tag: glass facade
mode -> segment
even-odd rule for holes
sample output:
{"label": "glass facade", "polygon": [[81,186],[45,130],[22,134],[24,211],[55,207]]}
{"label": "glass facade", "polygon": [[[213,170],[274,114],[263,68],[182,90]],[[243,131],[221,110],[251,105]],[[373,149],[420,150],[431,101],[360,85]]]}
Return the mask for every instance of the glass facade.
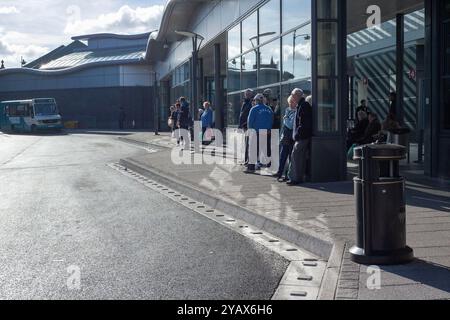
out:
{"label": "glass facade", "polygon": [[272,0],[259,9],[259,43],[263,43],[272,38],[280,33],[281,27],[281,22],[279,18],[280,16],[280,0]]}
{"label": "glass facade", "polygon": [[307,78],[311,76],[311,25],[307,23],[307,25],[282,37],[282,60],[283,68],[282,81],[287,81],[297,79]]}
{"label": "glass facade", "polygon": [[311,19],[311,0],[282,0],[282,31],[286,32],[295,28],[310,21]]}
{"label": "glass facade", "polygon": [[276,40],[264,45],[259,48],[260,61],[258,83],[259,87],[260,86],[268,85],[280,82],[281,69],[280,56],[280,40]]}
{"label": "glass facade", "polygon": [[[243,91],[250,88],[260,92],[269,87],[273,93],[273,98],[277,99],[283,108],[287,105],[286,99],[294,88],[301,87],[307,94],[311,94],[311,76],[312,72],[311,49],[311,0],[271,0],[256,10],[228,32],[228,45],[232,44],[232,48],[228,47],[227,70],[227,90],[228,94],[227,125],[234,126],[238,124],[239,114],[243,97]],[[237,38],[240,34],[241,38]]]}
{"label": "glass facade", "polygon": [[190,97],[190,64],[191,63],[187,62],[182,65],[176,68],[173,73],[170,84],[171,90],[171,97],[175,100],[183,96]]}
{"label": "glass facade", "polygon": [[257,12],[255,12],[252,14],[242,22],[242,52],[245,52],[253,49],[258,46],[258,17]]}
{"label": "glass facade", "polygon": [[326,134],[339,132],[340,127],[338,118],[339,116],[339,105],[338,101],[339,91],[337,84],[338,76],[338,39],[337,0],[317,0],[315,3],[318,17],[317,22],[317,102],[317,132]]}

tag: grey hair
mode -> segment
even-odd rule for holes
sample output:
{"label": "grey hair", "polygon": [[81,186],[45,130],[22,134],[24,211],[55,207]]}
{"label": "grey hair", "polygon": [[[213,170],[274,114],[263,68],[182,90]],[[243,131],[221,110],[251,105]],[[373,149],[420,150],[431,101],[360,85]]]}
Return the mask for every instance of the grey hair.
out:
{"label": "grey hair", "polygon": [[254,100],[258,103],[263,103],[264,101],[264,96],[261,94],[257,94],[254,98]]}
{"label": "grey hair", "polygon": [[296,88],[292,91],[292,95],[295,95],[293,96],[298,95],[303,96],[304,94],[303,90],[299,89],[300,88]]}
{"label": "grey hair", "polygon": [[308,102],[312,107],[312,96],[311,95],[307,97],[306,97],[305,101]]}

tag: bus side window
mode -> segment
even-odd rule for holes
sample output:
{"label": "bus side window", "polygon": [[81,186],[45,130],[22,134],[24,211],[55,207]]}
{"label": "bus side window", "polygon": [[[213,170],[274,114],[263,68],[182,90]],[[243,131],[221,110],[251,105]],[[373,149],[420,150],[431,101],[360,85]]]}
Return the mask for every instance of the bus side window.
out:
{"label": "bus side window", "polygon": [[17,107],[16,114],[17,116],[21,117],[25,117],[27,116],[27,112],[26,107],[25,105],[20,105]]}
{"label": "bus side window", "polygon": [[27,116],[32,117],[30,118],[34,118],[33,106],[32,105],[28,105],[27,110],[28,108],[27,112]]}
{"label": "bus side window", "polygon": [[9,106],[8,109],[8,116],[11,117],[15,117],[16,115],[16,106]]}

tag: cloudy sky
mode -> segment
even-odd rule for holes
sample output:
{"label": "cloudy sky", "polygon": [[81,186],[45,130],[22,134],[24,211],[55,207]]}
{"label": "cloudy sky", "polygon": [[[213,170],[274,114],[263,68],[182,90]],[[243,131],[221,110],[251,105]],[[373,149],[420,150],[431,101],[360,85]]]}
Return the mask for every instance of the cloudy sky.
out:
{"label": "cloudy sky", "polygon": [[5,60],[5,67],[19,67],[21,55],[28,62],[56,48],[62,44],[69,44],[72,36],[92,33],[109,32],[125,34],[141,33],[158,28],[166,0],[41,0],[0,0],[0,60]]}

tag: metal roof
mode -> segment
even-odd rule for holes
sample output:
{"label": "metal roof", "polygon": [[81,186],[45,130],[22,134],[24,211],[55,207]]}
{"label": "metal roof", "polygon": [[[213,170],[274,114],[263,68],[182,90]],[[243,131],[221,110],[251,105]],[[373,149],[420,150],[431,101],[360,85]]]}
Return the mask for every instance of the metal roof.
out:
{"label": "metal roof", "polygon": [[77,40],[82,40],[103,39],[114,39],[133,40],[144,39],[148,39],[151,33],[149,32],[133,35],[120,34],[106,33],[84,35],[72,37],[72,40],[76,41]]}
{"label": "metal roof", "polygon": [[69,54],[52,61],[40,67],[40,70],[52,70],[70,68],[88,64],[106,62],[124,63],[137,62],[141,61],[145,55],[145,48],[135,48],[110,49],[106,50],[82,51]]}

